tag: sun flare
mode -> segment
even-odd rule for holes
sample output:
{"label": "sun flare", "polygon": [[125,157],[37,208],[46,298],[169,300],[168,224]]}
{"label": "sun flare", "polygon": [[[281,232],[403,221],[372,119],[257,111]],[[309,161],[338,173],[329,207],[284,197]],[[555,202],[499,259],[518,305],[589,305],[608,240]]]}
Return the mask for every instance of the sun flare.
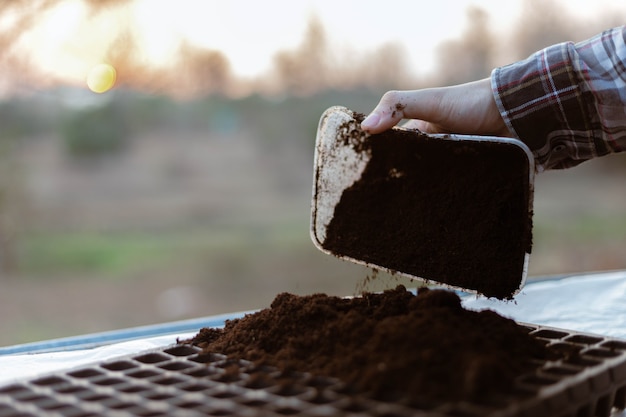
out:
{"label": "sun flare", "polygon": [[92,67],[88,74],[86,82],[90,90],[96,93],[103,93],[109,90],[114,86],[117,76],[115,68],[109,64],[102,63]]}

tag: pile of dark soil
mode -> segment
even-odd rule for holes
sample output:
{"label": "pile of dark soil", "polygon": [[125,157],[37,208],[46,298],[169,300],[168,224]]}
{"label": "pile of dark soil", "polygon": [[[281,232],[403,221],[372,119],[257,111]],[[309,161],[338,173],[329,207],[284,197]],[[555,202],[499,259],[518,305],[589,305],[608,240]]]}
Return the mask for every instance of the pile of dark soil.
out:
{"label": "pile of dark soil", "polygon": [[532,192],[529,188],[529,160],[523,149],[511,143],[445,140],[406,130],[392,129],[377,135],[367,136],[350,129],[342,129],[347,136],[341,140],[359,153],[366,153],[371,157],[361,178],[343,193],[328,227],[323,247],[333,253],[459,288],[474,290],[489,297],[510,298],[520,287],[525,264],[526,253],[530,253],[532,244]]}
{"label": "pile of dark soil", "polygon": [[463,309],[456,293],[445,290],[420,289],[417,295],[399,286],[383,293],[367,293],[355,298],[342,298],[320,294],[301,296],[284,293],[278,295],[270,307],[236,320],[228,321],[223,329],[204,328],[189,342],[201,347],[205,353],[221,353],[237,359],[244,359],[286,370],[294,370],[340,379],[359,392],[377,399],[401,401],[420,406],[468,400],[477,403],[489,402],[510,392],[515,378],[534,369],[533,360],[545,360],[552,355],[543,342],[531,336],[526,328],[489,310],[478,312]]}

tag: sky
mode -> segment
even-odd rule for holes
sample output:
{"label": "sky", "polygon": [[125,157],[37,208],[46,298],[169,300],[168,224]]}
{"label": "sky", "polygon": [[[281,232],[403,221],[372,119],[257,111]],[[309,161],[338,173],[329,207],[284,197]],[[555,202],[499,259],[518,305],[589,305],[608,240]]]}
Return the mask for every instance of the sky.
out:
{"label": "sky", "polygon": [[[518,2],[504,2],[496,0],[441,0],[425,2],[408,1],[396,1],[388,3],[380,3],[373,7],[371,2],[346,0],[342,1],[317,0],[299,1],[271,0],[251,3],[253,11],[241,17],[230,19],[221,19],[220,14],[215,15],[213,28],[216,34],[229,33],[229,22],[237,21],[237,33],[248,33],[243,36],[215,36],[203,37],[202,31],[197,32],[197,42],[206,42],[207,46],[222,48],[228,51],[235,72],[242,75],[252,75],[269,68],[274,51],[280,48],[286,49],[295,47],[301,39],[308,19],[313,15],[321,20],[332,43],[340,48],[352,48],[360,50],[372,50],[385,43],[396,42],[403,45],[417,71],[432,71],[433,61],[432,56],[438,43],[445,39],[458,36],[464,24],[465,10],[470,3],[485,7],[502,16],[508,10],[515,10]],[[228,9],[227,15],[232,16],[233,2],[219,4]],[[258,19],[270,13],[280,16],[267,19]],[[253,40],[255,47],[250,49],[248,42]]]}
{"label": "sky", "polygon": [[[235,72],[240,75],[251,76],[267,69],[276,50],[295,47],[301,39],[308,19],[314,14],[322,21],[332,42],[340,47],[364,49],[372,49],[385,43],[394,42],[402,43],[416,71],[425,73],[434,69],[434,54],[438,45],[444,40],[458,38],[466,25],[466,9],[471,6],[477,6],[488,12],[492,18],[493,29],[504,36],[522,7],[522,0],[437,0],[433,1],[397,0],[390,2],[371,2],[360,0],[313,0],[287,1],[283,0],[247,1],[207,1],[200,8],[195,0],[184,0],[176,4],[190,12],[180,16],[177,24],[180,31],[197,44],[226,51]],[[567,12],[579,16],[592,15],[595,11],[615,8],[626,11],[626,3],[621,0],[557,0]],[[172,16],[168,0],[143,0],[140,7],[146,11],[151,10],[151,25],[158,27],[160,21],[165,22]]]}
{"label": "sky", "polygon": [[[5,69],[4,81],[0,79],[0,91],[16,83],[9,75],[11,66],[20,63],[38,71],[39,81],[53,83],[84,84],[90,69],[106,60],[107,53],[123,46],[124,32],[119,28],[130,28],[142,67],[166,68],[175,64],[172,58],[183,41],[197,48],[218,50],[226,56],[232,71],[237,77],[251,78],[261,76],[271,68],[274,57],[278,51],[293,50],[302,42],[309,20],[314,16],[321,21],[331,44],[339,50],[366,53],[392,42],[401,46],[413,71],[418,74],[427,75],[435,70],[436,52],[442,41],[458,39],[467,25],[467,9],[473,5],[489,13],[491,30],[504,40],[527,0],[437,0],[433,1],[395,0],[389,3],[351,0],[266,0],[262,2],[249,0],[40,0],[36,1],[24,0],[0,5],[0,63]],[[622,0],[555,0],[568,14],[585,19],[598,11],[606,13],[615,10],[626,15],[626,3]],[[16,67],[14,76],[20,77],[20,67]]]}

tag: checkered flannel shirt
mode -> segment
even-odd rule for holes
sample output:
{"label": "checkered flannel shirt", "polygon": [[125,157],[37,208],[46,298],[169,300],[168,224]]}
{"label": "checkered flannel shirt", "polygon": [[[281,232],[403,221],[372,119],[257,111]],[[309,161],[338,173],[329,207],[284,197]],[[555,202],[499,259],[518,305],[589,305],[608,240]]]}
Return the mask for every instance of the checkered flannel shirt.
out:
{"label": "checkered flannel shirt", "polygon": [[588,40],[578,43],[567,42],[548,47],[517,63],[494,69],[491,76],[492,87],[497,104],[507,126],[518,138],[528,145],[534,154],[537,170],[565,168],[573,166],[595,157],[626,150],[626,26],[621,26],[606,31]]}

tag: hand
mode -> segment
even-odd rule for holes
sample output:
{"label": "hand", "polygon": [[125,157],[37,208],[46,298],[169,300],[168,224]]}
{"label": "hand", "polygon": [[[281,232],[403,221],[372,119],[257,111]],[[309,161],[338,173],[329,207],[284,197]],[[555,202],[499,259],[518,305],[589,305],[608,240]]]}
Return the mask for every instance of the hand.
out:
{"label": "hand", "polygon": [[403,126],[410,128],[415,128],[426,133],[444,133],[473,134],[512,137],[512,133],[506,126],[498,110],[492,93],[490,79],[486,79],[450,87],[433,88],[409,91],[390,91],[384,94],[379,103],[373,111],[361,124],[362,129],[372,134],[380,133],[396,125],[403,119],[413,119]]}

